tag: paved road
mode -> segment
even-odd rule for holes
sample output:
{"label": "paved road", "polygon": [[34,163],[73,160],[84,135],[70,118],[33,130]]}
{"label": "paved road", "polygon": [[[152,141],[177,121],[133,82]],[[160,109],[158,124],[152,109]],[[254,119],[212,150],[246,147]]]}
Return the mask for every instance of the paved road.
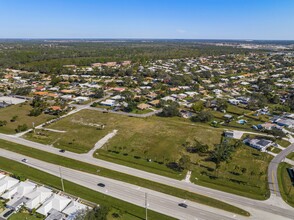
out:
{"label": "paved road", "polygon": [[101,139],[95,144],[94,148],[92,148],[87,154],[86,152],[87,156],[93,157],[92,156],[96,150],[100,149],[104,144],[105,144],[112,138],[117,134],[118,130],[113,130],[113,131],[105,136]]}
{"label": "paved road", "polygon": [[269,187],[271,194],[277,197],[281,197],[281,196],[278,184],[277,172],[279,163],[280,163],[285,159],[287,155],[294,151],[294,143],[292,143],[292,144],[283,150],[273,158],[269,165],[268,170],[268,179]]}
{"label": "paved road", "polygon": [[[178,188],[190,191],[191,192],[207,196],[224,201],[237,206],[246,210],[250,212],[256,219],[260,219],[267,215],[271,216],[275,214],[280,216],[280,218],[274,218],[277,219],[283,219],[282,216],[289,219],[294,219],[294,209],[282,201],[279,201],[279,203],[275,204],[269,201],[259,201],[235,195],[205,187],[181,181],[166,177],[136,169],[105,161],[93,158],[88,156],[66,151],[62,156],[66,157],[91,164],[113,170],[141,178]],[[59,149],[45,145],[23,139],[18,137],[0,134],[0,138],[9,141],[20,144],[52,153],[60,155]]]}
{"label": "paved road", "polygon": [[[49,173],[58,177],[60,176],[59,168],[61,168],[62,178],[91,189],[110,196],[144,207],[145,201],[145,192],[147,192],[148,209],[170,216],[180,219],[188,220],[189,219],[218,220],[222,219],[226,220],[243,219],[247,219],[246,217],[240,216],[221,210],[189,201],[185,201],[180,198],[168,195],[134,185],[94,175],[48,163],[43,161],[28,157],[25,157],[29,161],[24,164],[42,171]],[[3,157],[20,162],[25,156],[1,149],[0,150],[0,155]],[[179,202],[184,202],[189,206],[186,209],[178,206]],[[101,182],[107,186],[102,188],[96,185]]]}

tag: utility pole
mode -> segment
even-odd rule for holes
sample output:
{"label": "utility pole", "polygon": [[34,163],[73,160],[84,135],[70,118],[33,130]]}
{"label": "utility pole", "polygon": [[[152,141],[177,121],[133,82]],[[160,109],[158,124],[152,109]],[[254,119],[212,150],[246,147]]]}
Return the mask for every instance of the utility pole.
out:
{"label": "utility pole", "polygon": [[148,220],[148,214],[147,216],[148,208],[148,203],[147,196],[147,192],[145,192],[145,210],[146,214],[145,212],[146,215],[145,220]]}
{"label": "utility pole", "polygon": [[36,123],[32,122],[33,131],[35,134],[35,124]]}
{"label": "utility pole", "polygon": [[63,193],[65,190],[64,189],[64,185],[61,171],[61,167],[59,167],[60,175],[62,187]]}

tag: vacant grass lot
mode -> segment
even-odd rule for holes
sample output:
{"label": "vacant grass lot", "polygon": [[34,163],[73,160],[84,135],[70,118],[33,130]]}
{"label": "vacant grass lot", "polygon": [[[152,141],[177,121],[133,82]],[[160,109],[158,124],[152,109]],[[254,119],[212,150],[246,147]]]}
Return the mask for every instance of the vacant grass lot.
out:
{"label": "vacant grass lot", "polygon": [[[89,189],[68,181],[64,181],[66,192],[76,196],[98,204],[103,204],[113,208],[113,210],[120,210],[121,213],[124,213],[121,219],[143,220],[145,215],[145,209],[129,203],[120,200],[103,194]],[[48,174],[14,161],[9,160],[5,158],[0,157],[0,169],[2,169],[29,179],[48,185],[57,189],[61,189],[60,179],[52,175]],[[165,220],[173,218],[148,210],[149,218],[154,220],[161,219]],[[12,219],[17,220],[22,220],[26,218],[17,218],[20,217],[27,217],[21,214],[13,217]],[[36,218],[31,217],[30,220],[35,220]]]}
{"label": "vacant grass lot", "polygon": [[245,211],[236,207],[212,198],[192,193],[187,191],[161,184],[150,181],[125,174],[110,170],[100,167],[78,161],[38,150],[24,146],[1,140],[0,141],[0,147],[18,153],[38,159],[51,163],[85,172],[118,180],[144,187],[164,193],[176,196],[213,207],[218,208],[242,215],[250,215]]}
{"label": "vacant grass lot", "polygon": [[232,154],[230,161],[226,162],[222,162],[219,169],[215,171],[215,165],[213,162],[207,161],[205,156],[201,157],[196,153],[194,157],[195,164],[193,166],[191,181],[197,184],[240,195],[261,200],[268,198],[269,194],[267,179],[267,168],[272,156],[258,151],[243,144]]}
{"label": "vacant grass lot", "polygon": [[286,163],[280,163],[278,170],[277,177],[278,175],[278,181],[280,192],[285,202],[294,207],[294,190],[286,168],[291,168],[292,166]]}
{"label": "vacant grass lot", "polygon": [[[36,126],[45,122],[53,118],[53,116],[45,114],[41,114],[41,115],[36,117],[28,115],[30,111],[32,108],[29,104],[28,102],[16,105],[14,105],[4,108],[0,108],[0,121],[7,121],[7,125],[3,126],[0,126],[0,132],[3,133],[11,134],[16,133],[15,130],[19,124],[20,125],[27,124],[28,128],[32,128],[32,123],[34,122]],[[10,121],[14,116],[18,116],[17,117],[16,121],[12,122]]]}
{"label": "vacant grass lot", "polygon": [[[171,174],[176,178],[183,178],[183,174],[181,175],[166,167],[165,163],[178,160],[183,152],[182,145],[188,140],[196,139],[211,146],[220,142],[222,130],[213,128],[207,125],[198,123],[194,124],[188,120],[180,118],[163,118],[159,117],[141,118],[137,118],[88,110],[83,111],[65,118],[47,127],[49,128],[66,131],[66,133],[60,133],[49,131],[36,131],[35,135],[32,133],[25,135],[28,139],[46,144],[52,144],[56,147],[80,153],[84,153],[90,150],[95,144],[99,140],[114,129],[118,129],[118,134],[114,137],[101,149],[95,155],[96,157],[134,167],[148,171],[168,176]],[[100,130],[92,125],[105,125],[105,129]],[[148,157],[153,162],[147,162]]]}

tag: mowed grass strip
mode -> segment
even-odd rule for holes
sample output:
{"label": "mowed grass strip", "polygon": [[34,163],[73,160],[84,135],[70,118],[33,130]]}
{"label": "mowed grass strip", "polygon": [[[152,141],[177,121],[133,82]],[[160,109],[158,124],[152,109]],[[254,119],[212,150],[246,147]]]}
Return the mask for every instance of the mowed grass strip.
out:
{"label": "mowed grass strip", "polygon": [[[84,199],[97,204],[103,204],[113,208],[117,210],[121,210],[129,215],[127,216],[132,216],[132,219],[145,219],[145,209],[140,207],[123,201],[103,194],[98,192],[79,185],[65,180],[64,185],[66,192],[73,195]],[[32,180],[55,188],[61,190],[61,183],[60,178],[56,177],[52,175],[27,166],[23,164],[1,157],[0,158],[0,168],[4,170],[12,173],[19,176],[27,178]],[[175,219],[162,214],[149,210],[148,214],[151,219],[158,220],[156,219],[170,220]],[[122,219],[128,219],[127,217]]]}
{"label": "mowed grass strip", "polygon": [[287,168],[292,168],[292,166],[284,162],[279,164],[278,169],[277,175],[278,177],[278,182],[281,195],[285,202],[289,204],[290,206],[294,207],[294,190],[290,179],[287,170]]}
{"label": "mowed grass strip", "polygon": [[[30,102],[25,102],[25,103],[14,105],[4,108],[0,108],[0,121],[5,121],[8,123],[4,126],[0,126],[0,132],[2,133],[11,134],[16,133],[15,130],[18,126],[19,125],[27,124],[28,128],[32,128],[33,124],[36,126],[54,118],[55,117],[50,115],[44,114],[42,114],[36,117],[32,116],[29,116],[30,111],[32,110],[32,106],[30,106]],[[13,122],[11,122],[11,119],[15,116],[17,116],[16,120]]]}
{"label": "mowed grass strip", "polygon": [[248,212],[235,206],[229,204],[218,200],[184,190],[172,187],[162,184],[143,179],[133,176],[114,171],[86,163],[81,162],[68,158],[49,153],[24,146],[1,140],[0,141],[0,147],[4,149],[8,150],[41,160],[51,163],[81,171],[91,173],[97,175],[106,177],[133,184],[160,192],[186,199],[206,205],[217,208],[221,209],[241,215],[247,216],[251,215]]}

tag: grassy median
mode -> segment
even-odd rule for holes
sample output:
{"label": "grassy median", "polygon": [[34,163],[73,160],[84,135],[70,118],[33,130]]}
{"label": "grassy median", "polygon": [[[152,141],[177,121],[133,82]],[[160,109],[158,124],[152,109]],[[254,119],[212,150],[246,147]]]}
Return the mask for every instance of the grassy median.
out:
{"label": "grassy median", "polygon": [[285,202],[294,207],[294,190],[289,177],[288,173],[286,169],[289,168],[293,167],[292,166],[284,162],[279,164],[277,176],[278,176],[278,182],[281,195]]}
{"label": "grassy median", "polygon": [[246,211],[237,207],[221,201],[201,195],[192,193],[191,192],[168,186],[163,184],[157,183],[133,176],[114,171],[82,162],[71,159],[32,148],[24,146],[1,140],[0,141],[0,147],[8,150],[51,163],[70,168],[94,174],[114,179],[133,184],[175,196],[176,196],[206,205],[224,210],[235,213],[240,215],[249,216],[250,214]]}

